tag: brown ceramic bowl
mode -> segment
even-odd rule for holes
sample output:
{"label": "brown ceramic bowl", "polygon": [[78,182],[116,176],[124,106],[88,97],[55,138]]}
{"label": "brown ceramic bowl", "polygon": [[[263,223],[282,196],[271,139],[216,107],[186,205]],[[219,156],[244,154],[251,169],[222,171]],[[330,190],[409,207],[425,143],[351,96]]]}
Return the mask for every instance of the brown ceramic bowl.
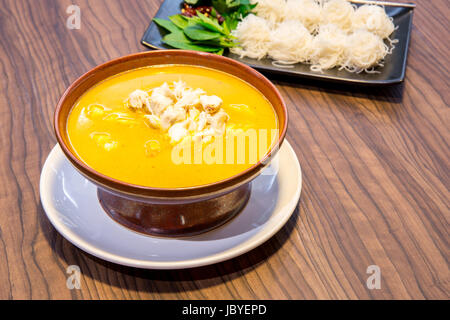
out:
{"label": "brown ceramic bowl", "polygon": [[[114,220],[127,227],[144,234],[168,236],[184,236],[196,234],[210,230],[221,225],[232,218],[245,206],[250,194],[250,183],[270,161],[283,141],[287,130],[288,116],[284,101],[275,86],[265,77],[255,70],[237,61],[221,56],[201,52],[177,50],[163,50],[133,54],[112,60],[96,67],[83,75],[68,87],[59,101],[54,114],[54,127],[57,140],[67,158],[80,173],[98,186],[98,197],[104,209]],[[93,169],[77,158],[69,142],[66,126],[70,111],[80,96],[93,86],[105,79],[122,72],[137,68],[163,64],[183,64],[201,66],[221,71],[236,76],[257,88],[273,105],[279,121],[279,138],[262,160],[243,172],[224,180],[205,185],[183,188],[154,188],[130,184],[107,176]]]}

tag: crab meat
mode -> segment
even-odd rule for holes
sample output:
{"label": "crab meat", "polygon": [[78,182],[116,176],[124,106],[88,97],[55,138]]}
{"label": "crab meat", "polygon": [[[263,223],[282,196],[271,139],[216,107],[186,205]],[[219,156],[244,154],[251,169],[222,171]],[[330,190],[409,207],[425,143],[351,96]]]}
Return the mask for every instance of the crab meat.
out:
{"label": "crab meat", "polygon": [[142,90],[137,89],[131,93],[126,101],[127,106],[130,108],[135,110],[150,111],[150,106],[149,97],[148,93]]}
{"label": "crab meat", "polygon": [[184,91],[181,98],[176,102],[175,106],[185,108],[194,107],[200,104],[200,96],[205,93],[202,89],[197,89],[193,90],[192,89],[188,90],[184,90]]}
{"label": "crab meat", "polygon": [[173,100],[171,98],[154,91],[151,96],[150,99],[150,113],[156,114],[157,115],[161,115],[165,110],[167,108],[173,104]]}
{"label": "crab meat", "polygon": [[168,106],[164,112],[161,116],[161,128],[164,130],[168,130],[175,122],[182,121],[186,119],[186,110],[183,108],[175,106]]}
{"label": "crab meat", "polygon": [[171,143],[174,144],[179,142],[188,135],[188,131],[186,127],[187,123],[186,121],[182,122],[179,122],[170,127],[168,134],[171,139]]}
{"label": "crab meat", "polygon": [[154,94],[164,96],[173,100],[174,99],[176,98],[174,94],[167,83],[165,82],[164,84],[159,87],[154,88],[152,94]]}
{"label": "crab meat", "polygon": [[160,129],[161,127],[161,123],[160,118],[155,115],[146,115],[144,116],[147,121],[147,122],[151,128],[156,129]]}
{"label": "crab meat", "polygon": [[217,96],[213,95],[209,96],[207,95],[204,95],[200,96],[200,102],[204,110],[209,113],[212,114],[218,111],[221,107],[223,102],[222,99]]}
{"label": "crab meat", "polygon": [[[170,86],[166,83],[153,89],[150,95],[146,92],[142,90],[136,90],[132,92],[127,100],[127,106],[134,111],[140,110],[147,114],[144,115],[146,123],[150,128],[159,129],[167,133],[166,137],[169,138],[172,144],[179,143],[184,140],[185,137],[190,136],[195,140],[205,143],[210,141],[216,136],[224,134],[229,116],[222,108],[223,102],[220,97],[213,95],[206,95],[206,92],[201,89],[194,89],[187,87],[185,82],[179,81]],[[154,154],[154,150],[148,151],[149,146],[147,146],[147,154]]]}
{"label": "crab meat", "polygon": [[186,83],[180,80],[181,81],[175,82],[173,84],[173,88],[174,86],[173,93],[176,99],[181,99],[182,95],[183,97],[184,92],[186,89]]}
{"label": "crab meat", "polygon": [[226,123],[229,119],[229,117],[227,113],[221,109],[216,113],[214,115],[210,115],[208,120],[211,126],[211,128],[215,130],[216,134],[220,135],[224,133],[225,131]]}

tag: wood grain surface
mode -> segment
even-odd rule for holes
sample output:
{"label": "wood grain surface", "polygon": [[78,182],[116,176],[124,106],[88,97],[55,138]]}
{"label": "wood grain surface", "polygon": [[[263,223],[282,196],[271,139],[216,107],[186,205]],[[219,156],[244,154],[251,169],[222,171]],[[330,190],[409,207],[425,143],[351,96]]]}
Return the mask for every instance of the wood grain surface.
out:
{"label": "wood grain surface", "polygon": [[[159,6],[161,0],[71,0],[51,1],[0,0],[0,299],[448,299],[450,290],[449,255],[449,55],[449,6],[446,0],[416,1],[406,80],[403,84],[386,88],[366,88],[326,84],[280,77],[271,77],[287,102],[290,114],[289,140],[295,149],[303,170],[303,189],[300,203],[286,226],[265,244],[238,258],[210,266],[179,271],[158,271],[134,269],[105,262],[79,250],[61,236],[48,221],[39,200],[39,179],[42,166],[55,141],[52,126],[52,116],[57,100],[70,83],[89,69],[112,58],[147,49],[140,45],[140,38]],[[66,288],[67,265],[79,265],[82,274],[80,291]],[[66,29],[67,8],[72,3],[81,7],[81,30]],[[369,290],[366,285],[368,265],[379,265],[382,275],[380,290]]]}

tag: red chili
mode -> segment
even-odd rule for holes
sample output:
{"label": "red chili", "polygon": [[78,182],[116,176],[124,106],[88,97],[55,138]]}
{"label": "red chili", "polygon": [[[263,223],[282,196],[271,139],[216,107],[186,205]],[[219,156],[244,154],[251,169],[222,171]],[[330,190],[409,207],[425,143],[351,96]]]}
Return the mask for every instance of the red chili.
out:
{"label": "red chili", "polygon": [[189,17],[192,17],[197,15],[196,11],[191,5],[184,3],[181,11],[182,15]]}
{"label": "red chili", "polygon": [[[212,6],[200,6],[194,7],[186,3],[183,3],[181,14],[188,17],[192,17],[197,15],[197,11],[209,17],[211,14],[212,10]],[[217,18],[219,23],[222,24],[224,21],[224,19],[218,12],[216,18]]]}

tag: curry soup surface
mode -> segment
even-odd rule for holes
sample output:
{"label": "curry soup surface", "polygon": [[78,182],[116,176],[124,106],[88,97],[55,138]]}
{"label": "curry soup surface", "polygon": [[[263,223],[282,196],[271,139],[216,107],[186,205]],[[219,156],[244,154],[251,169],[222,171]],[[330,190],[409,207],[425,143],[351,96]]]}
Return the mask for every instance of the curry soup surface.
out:
{"label": "curry soup surface", "polygon": [[[245,163],[205,163],[178,164],[173,161],[172,150],[174,146],[167,137],[167,133],[149,127],[142,113],[133,111],[124,107],[124,102],[131,92],[137,89],[148,91],[163,84],[182,80],[191,88],[201,88],[209,95],[216,95],[223,100],[222,108],[230,116],[225,128],[255,129],[260,139],[259,129],[268,129],[267,146],[259,147],[258,160],[267,152],[274,139],[270,134],[271,130],[278,129],[278,120],[272,105],[256,88],[234,76],[223,72],[197,66],[179,65],[166,65],[141,68],[128,71],[106,79],[83,94],[75,104],[68,118],[67,131],[71,146],[78,158],[96,171],[113,178],[136,185],[159,188],[176,188],[197,186],[217,182],[235,175],[252,166],[247,155]],[[152,141],[158,142],[159,150],[152,150]],[[246,153],[249,149],[249,139],[247,139]],[[203,150],[207,147],[202,145]]]}

